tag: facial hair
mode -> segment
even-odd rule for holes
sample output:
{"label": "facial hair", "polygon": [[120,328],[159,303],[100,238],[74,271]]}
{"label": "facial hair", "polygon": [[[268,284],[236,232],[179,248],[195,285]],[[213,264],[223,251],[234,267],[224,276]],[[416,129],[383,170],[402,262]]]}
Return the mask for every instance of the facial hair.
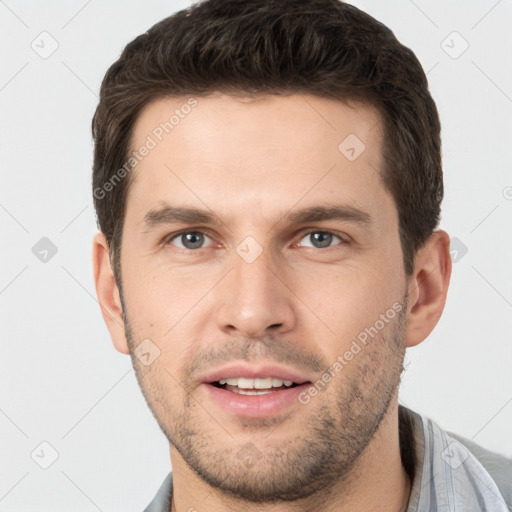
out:
{"label": "facial hair", "polygon": [[[349,478],[357,461],[374,436],[397,392],[403,367],[407,296],[404,296],[401,309],[390,323],[375,335],[331,381],[328,386],[298,412],[304,415],[293,423],[301,425],[299,433],[283,441],[282,434],[289,422],[282,418],[240,418],[240,426],[245,434],[243,439],[235,438],[211,423],[222,421],[220,417],[210,418],[205,408],[193,395],[196,371],[205,366],[240,360],[251,362],[268,361],[291,364],[318,374],[333,365],[334,361],[325,361],[316,354],[300,352],[293,344],[273,336],[258,340],[232,339],[221,345],[195,354],[180,376],[179,385],[173,388],[181,391],[179,401],[174,397],[169,385],[170,375],[162,365],[155,365],[150,371],[134,355],[135,337],[128,318],[125,313],[125,330],[136,375],[143,394],[162,431],[194,472],[210,486],[235,498],[254,503],[290,502],[306,498],[319,491],[328,489],[334,482]],[[255,442],[247,441],[247,433],[253,433]]]}

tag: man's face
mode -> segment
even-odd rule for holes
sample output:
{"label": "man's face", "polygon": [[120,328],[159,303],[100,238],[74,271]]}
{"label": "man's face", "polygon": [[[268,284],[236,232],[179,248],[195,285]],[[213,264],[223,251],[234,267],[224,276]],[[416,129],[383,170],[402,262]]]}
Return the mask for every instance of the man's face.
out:
{"label": "man's face", "polygon": [[[122,241],[121,266],[127,336],[135,370],[147,402],[176,452],[205,482],[231,493],[251,500],[292,499],[309,494],[348,472],[373,436],[396,394],[403,362],[406,287],[396,207],[379,174],[382,167],[382,122],[373,108],[302,95],[248,99],[217,95],[198,99],[194,109],[182,109],[189,98],[158,99],[146,107],[138,117],[132,140],[133,150],[148,143],[148,135],[157,143],[138,165],[128,196]],[[194,208],[214,217],[217,223],[202,219],[176,220],[170,208]],[[329,219],[298,214],[305,209],[339,208],[339,216]],[[171,117],[177,108],[183,115],[168,134],[157,128]],[[134,348],[143,344],[145,356],[135,357]]]}

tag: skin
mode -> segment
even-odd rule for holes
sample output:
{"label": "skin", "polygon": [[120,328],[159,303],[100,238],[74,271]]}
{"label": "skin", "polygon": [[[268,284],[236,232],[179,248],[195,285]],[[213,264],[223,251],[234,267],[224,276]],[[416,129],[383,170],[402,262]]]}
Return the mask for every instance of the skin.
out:
{"label": "skin", "polygon": [[[397,394],[405,349],[423,341],[435,327],[444,307],[451,271],[448,234],[437,229],[416,255],[413,275],[405,276],[395,202],[381,181],[382,125],[380,115],[370,106],[301,95],[242,98],[217,94],[197,99],[198,104],[138,165],[127,199],[121,251],[122,295],[114,277],[104,234],[98,233],[92,246],[97,295],[116,350],[130,355],[142,390],[157,421],[168,438],[174,483],[172,511],[206,511],[406,510],[411,484],[402,466],[399,450]],[[315,382],[349,347],[358,334],[378,321],[396,303],[403,308],[308,404],[295,403],[278,414],[263,418],[247,418],[228,413],[208,396],[200,380],[207,371],[231,361],[280,363]],[[189,98],[155,99],[138,115],[131,146],[138,149],[153,130]],[[215,213],[220,224],[145,222],[148,212],[160,210],[165,205],[196,207]],[[365,212],[368,222],[351,219],[323,220],[298,224],[289,222],[285,216],[305,207],[339,205]],[[350,162],[337,147],[350,134],[356,134],[366,147],[358,158]],[[143,339],[150,339],[161,353],[148,367],[133,354]],[[261,252],[250,264],[235,249],[249,236],[256,240]],[[189,247],[198,240],[174,236],[183,229],[199,233],[199,249]],[[249,446],[257,461],[248,468],[239,457]],[[312,233],[333,233],[322,247]]]}

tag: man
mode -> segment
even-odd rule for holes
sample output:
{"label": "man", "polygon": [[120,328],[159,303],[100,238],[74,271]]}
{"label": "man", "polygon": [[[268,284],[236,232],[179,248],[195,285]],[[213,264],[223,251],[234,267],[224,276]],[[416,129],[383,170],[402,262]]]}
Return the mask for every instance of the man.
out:
{"label": "man", "polygon": [[444,307],[451,271],[448,234],[437,229],[443,192],[439,118],[422,69],[414,54],[398,42],[390,30],[360,10],[336,0],[207,0],[165,19],[131,42],[106,74],[93,124],[95,145],[93,191],[100,230],[93,244],[94,273],[98,298],[116,350],[130,355],[146,401],[169,442],[172,470],[146,511],[431,511],[507,511],[512,502],[512,461],[440,429],[433,421],[397,404],[405,350],[425,340],[437,323]]}

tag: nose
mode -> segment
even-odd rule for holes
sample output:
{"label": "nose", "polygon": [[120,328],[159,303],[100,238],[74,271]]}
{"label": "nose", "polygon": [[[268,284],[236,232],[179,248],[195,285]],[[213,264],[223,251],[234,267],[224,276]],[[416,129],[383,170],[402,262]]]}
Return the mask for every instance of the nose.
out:
{"label": "nose", "polygon": [[233,268],[216,292],[219,303],[217,311],[217,319],[218,327],[224,332],[231,335],[253,338],[263,337],[271,331],[275,333],[284,333],[294,328],[296,320],[292,299],[293,295],[286,282],[286,275],[279,267],[268,252],[264,251],[254,261],[248,262],[235,253],[233,257]]}

